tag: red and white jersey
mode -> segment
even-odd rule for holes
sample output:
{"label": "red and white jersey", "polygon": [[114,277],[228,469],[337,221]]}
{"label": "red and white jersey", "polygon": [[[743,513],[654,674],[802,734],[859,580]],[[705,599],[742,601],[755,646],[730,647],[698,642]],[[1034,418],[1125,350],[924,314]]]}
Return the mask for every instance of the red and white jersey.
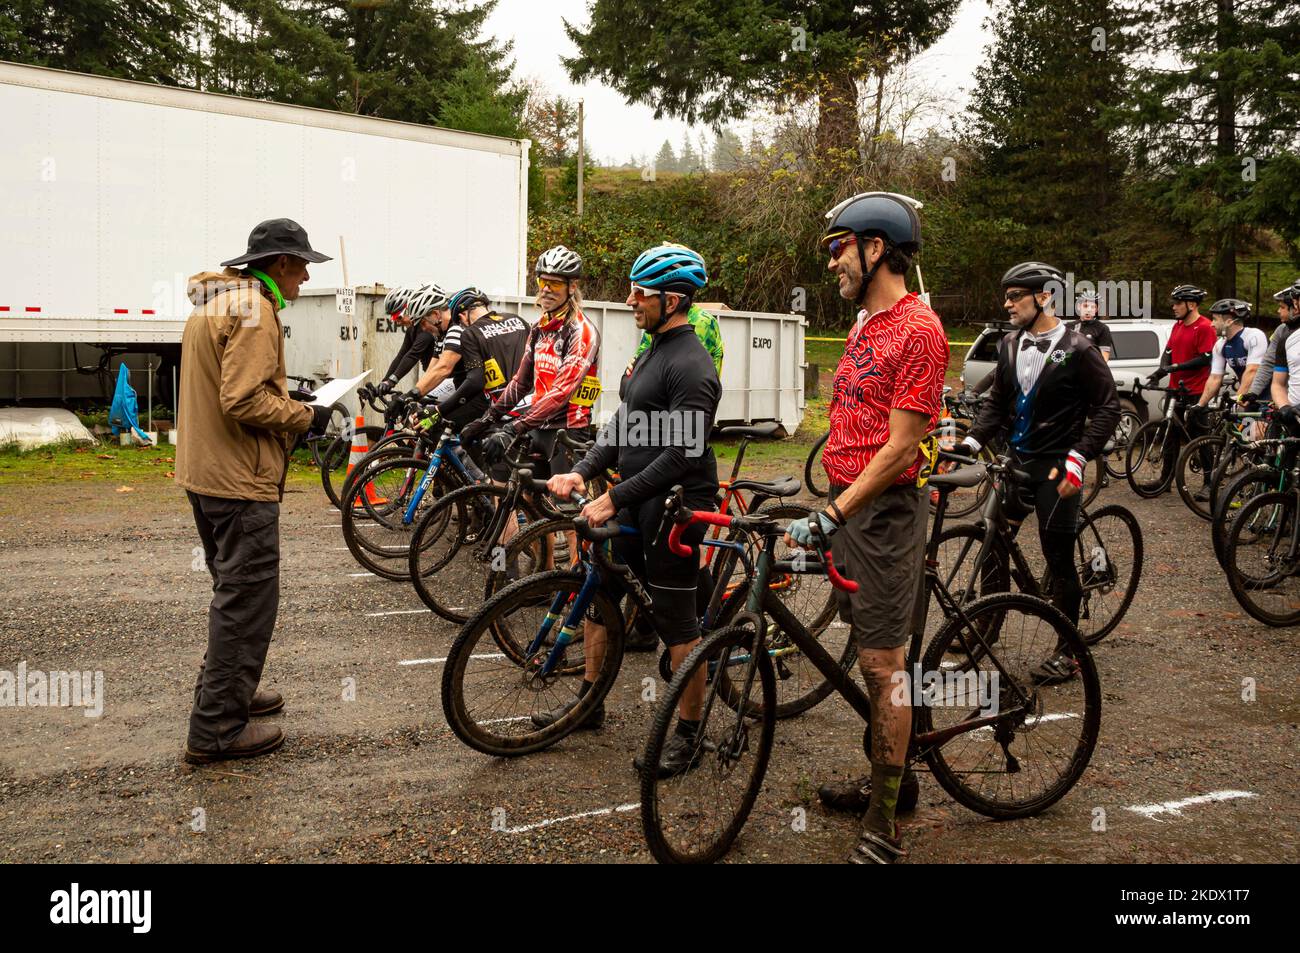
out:
{"label": "red and white jersey", "polygon": [[[929,429],[935,428],[942,408],[942,388],[948,361],[948,342],[939,316],[911,292],[888,309],[864,318],[862,314],[849,338],[835,374],[830,410],[830,433],[823,452],[823,465],[832,484],[839,486],[851,485],[889,438],[889,411],[897,408],[925,414],[930,418]],[[919,446],[914,462],[895,482],[900,485],[915,483],[924,458]]]}
{"label": "red and white jersey", "polygon": [[501,407],[512,407],[528,393],[533,395],[532,404],[523,421],[530,428],[551,429],[587,427],[591,423],[594,404],[600,392],[600,383],[595,371],[599,353],[599,333],[581,312],[575,309],[548,321],[540,321],[531,329],[527,346],[518,369],[499,401]]}

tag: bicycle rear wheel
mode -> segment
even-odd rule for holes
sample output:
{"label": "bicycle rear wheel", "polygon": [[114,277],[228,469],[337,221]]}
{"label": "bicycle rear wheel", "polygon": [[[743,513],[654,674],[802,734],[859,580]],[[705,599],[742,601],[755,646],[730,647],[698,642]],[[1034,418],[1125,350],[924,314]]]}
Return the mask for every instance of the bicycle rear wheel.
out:
{"label": "bicycle rear wheel", "polygon": [[1231,591],[1238,602],[1252,617],[1270,626],[1279,627],[1300,623],[1300,510],[1295,492],[1290,491],[1263,493],[1245,505],[1230,528],[1224,554],[1224,566]]}
{"label": "bicycle rear wheel", "polygon": [[[644,752],[641,780],[641,816],[647,843],[654,858],[662,863],[712,863],[724,855],[732,846],[749,815],[758,796],[771,753],[775,722],[776,689],[772,663],[766,649],[754,652],[755,634],[749,626],[734,626],[711,633],[686,657],[659,701]],[[707,679],[711,665],[725,671],[732,656],[746,658],[733,684],[740,695],[736,708],[723,703],[717,678],[707,682],[697,730],[682,729],[679,706],[688,687],[698,678]],[[693,769],[674,777],[660,778],[657,767],[666,744],[679,732],[691,738]]]}
{"label": "bicycle rear wheel", "polygon": [[1133,436],[1143,423],[1140,416],[1132,410],[1122,410],[1114,435],[1115,449],[1102,458],[1106,472],[1115,480],[1125,480],[1128,472],[1127,449]]}
{"label": "bicycle rear wheel", "polygon": [[[538,574],[504,589],[483,605],[463,627],[448,654],[441,683],[442,706],[449,726],[461,741],[484,754],[511,757],[545,749],[578,728],[607,695],[619,671],[623,654],[623,630],[619,608],[597,588],[556,668],[548,676],[540,673],[584,583],[584,576],[561,570]],[[584,668],[583,620],[590,620],[606,626],[606,640],[592,687],[580,697]],[[516,642],[537,647],[520,664],[497,650],[502,626],[512,628]],[[533,717],[580,698],[578,704],[563,717],[548,726],[535,725]]]}
{"label": "bicycle rear wheel", "polygon": [[826,498],[829,493],[828,480],[822,464],[822,454],[829,435],[829,430],[815,442],[806,459],[804,470],[804,486],[817,497]]}
{"label": "bicycle rear wheel", "polygon": [[[950,619],[929,644],[923,656],[922,670],[943,676],[937,696],[913,701],[918,735],[954,727],[985,715],[997,715],[997,722],[957,734],[921,751],[939,784],[959,803],[989,817],[1005,819],[1033,816],[1055,803],[1072,788],[1085,771],[1099,735],[1102,693],[1095,664],[1089,650],[1064,615],[1044,601],[1019,594],[993,594],[963,607],[970,625],[958,618]],[[1062,645],[1078,663],[1079,674],[1069,681],[1051,686],[1036,685],[1029,673]],[[998,634],[996,643],[980,642],[974,635],[991,631]]]}

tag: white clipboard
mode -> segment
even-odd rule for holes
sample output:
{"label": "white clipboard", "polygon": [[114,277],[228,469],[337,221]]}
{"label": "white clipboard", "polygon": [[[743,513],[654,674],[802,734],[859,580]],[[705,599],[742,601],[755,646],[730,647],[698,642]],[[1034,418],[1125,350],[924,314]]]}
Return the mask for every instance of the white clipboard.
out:
{"label": "white clipboard", "polygon": [[324,384],[314,392],[311,404],[328,406],[334,404],[358,386],[371,373],[370,369],[353,378],[344,380],[335,379]]}

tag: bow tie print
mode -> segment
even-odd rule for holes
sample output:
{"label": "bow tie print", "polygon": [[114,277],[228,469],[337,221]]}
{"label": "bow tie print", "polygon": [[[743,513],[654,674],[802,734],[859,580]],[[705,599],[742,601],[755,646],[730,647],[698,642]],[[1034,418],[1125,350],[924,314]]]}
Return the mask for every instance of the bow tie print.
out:
{"label": "bow tie print", "polygon": [[1050,341],[1047,339],[1036,340],[1028,338],[1023,338],[1021,346],[1021,352],[1031,347],[1035,347],[1041,352],[1046,354],[1050,346]]}

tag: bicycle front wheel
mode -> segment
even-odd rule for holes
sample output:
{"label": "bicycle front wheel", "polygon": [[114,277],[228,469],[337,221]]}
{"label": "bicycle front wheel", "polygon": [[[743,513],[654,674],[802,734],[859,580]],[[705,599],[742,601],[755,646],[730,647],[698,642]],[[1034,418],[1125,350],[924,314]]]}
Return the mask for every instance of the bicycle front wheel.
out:
{"label": "bicycle front wheel", "polygon": [[[1223,453],[1227,438],[1221,434],[1205,434],[1194,438],[1184,446],[1177,459],[1175,471],[1175,486],[1179,495],[1190,510],[1199,517],[1207,521],[1211,521],[1210,482],[1219,456]],[[1197,499],[1198,492],[1205,499]]]}
{"label": "bicycle front wheel", "polygon": [[1080,610],[1079,632],[1085,643],[1093,646],[1114,630],[1124,617],[1137,591],[1143,566],[1143,540],[1139,523],[1129,510],[1117,504],[1109,504],[1094,511],[1083,513],[1076,540],[1076,565],[1083,594]]}
{"label": "bicycle front wheel", "polygon": [[1283,491],[1262,494],[1245,505],[1230,528],[1224,555],[1224,566],[1231,591],[1238,602],[1252,617],[1270,626],[1279,627],[1300,623],[1300,511],[1295,492]]}
{"label": "bicycle front wheel", "polygon": [[[508,571],[510,560],[506,545],[485,538],[509,492],[505,487],[487,484],[464,486],[444,495],[431,505],[414,530],[409,549],[408,574],[419,597],[436,614],[452,622],[465,622],[473,603],[488,592],[488,581],[494,570]],[[541,568],[550,557],[549,536],[537,540],[538,552],[515,555],[515,566],[521,576]],[[528,522],[537,517],[532,505],[522,500],[517,504]],[[516,513],[512,511],[504,515],[505,520],[516,520]]]}
{"label": "bicycle front wheel", "polygon": [[1126,453],[1127,480],[1135,493],[1144,498],[1154,498],[1167,490],[1173,478],[1176,459],[1174,439],[1168,418],[1143,424],[1133,436]]}
{"label": "bicycle front wheel", "polygon": [[[659,701],[643,755],[641,782],[641,815],[647,843],[653,856],[661,863],[713,863],[732,847],[758,796],[770,756],[774,736],[776,693],[772,662],[765,648],[755,651],[755,633],[750,626],[724,628],[708,636],[686,657]],[[689,739],[688,771],[668,777],[659,768],[664,749],[678,735]],[[736,708],[722,702],[718,679],[709,680],[709,669],[726,670],[733,658],[744,658],[732,682],[740,694]],[[697,728],[683,727],[679,710],[689,688],[698,689],[700,680],[706,682]]]}
{"label": "bicycle front wheel", "polygon": [[[1099,734],[1102,696],[1094,658],[1064,614],[1044,601],[1019,594],[995,594],[963,606],[966,619],[951,618],[927,646],[921,670],[939,677],[915,699],[917,735],[954,728],[986,716],[996,716],[995,722],[961,732],[921,751],[938,783],[961,805],[998,820],[1036,815],[1063,797],[1078,781],[1088,764]],[[1036,684],[1031,672],[1061,647],[1078,663],[1078,674],[1071,680],[1051,686]]]}
{"label": "bicycle front wheel", "polygon": [[[513,757],[545,749],[577,729],[606,697],[618,673],[623,654],[623,631],[619,608],[599,589],[566,636],[574,639],[557,651],[559,635],[584,585],[584,576],[561,570],[539,574],[505,588],[480,608],[462,629],[449,652],[441,683],[442,707],[449,726],[463,743],[487,755]],[[605,626],[605,640],[592,660],[597,674],[586,694],[580,694],[585,666],[584,624],[587,620]],[[498,650],[499,628],[510,628],[514,639],[531,649],[521,664]],[[575,702],[575,706],[553,721],[542,716]]]}
{"label": "bicycle front wheel", "polygon": [[1281,477],[1280,471],[1270,466],[1255,466],[1240,474],[1227,485],[1218,497],[1211,528],[1211,536],[1216,559],[1222,568],[1226,568],[1225,559],[1226,544],[1231,525],[1248,502],[1258,496],[1278,489]]}

